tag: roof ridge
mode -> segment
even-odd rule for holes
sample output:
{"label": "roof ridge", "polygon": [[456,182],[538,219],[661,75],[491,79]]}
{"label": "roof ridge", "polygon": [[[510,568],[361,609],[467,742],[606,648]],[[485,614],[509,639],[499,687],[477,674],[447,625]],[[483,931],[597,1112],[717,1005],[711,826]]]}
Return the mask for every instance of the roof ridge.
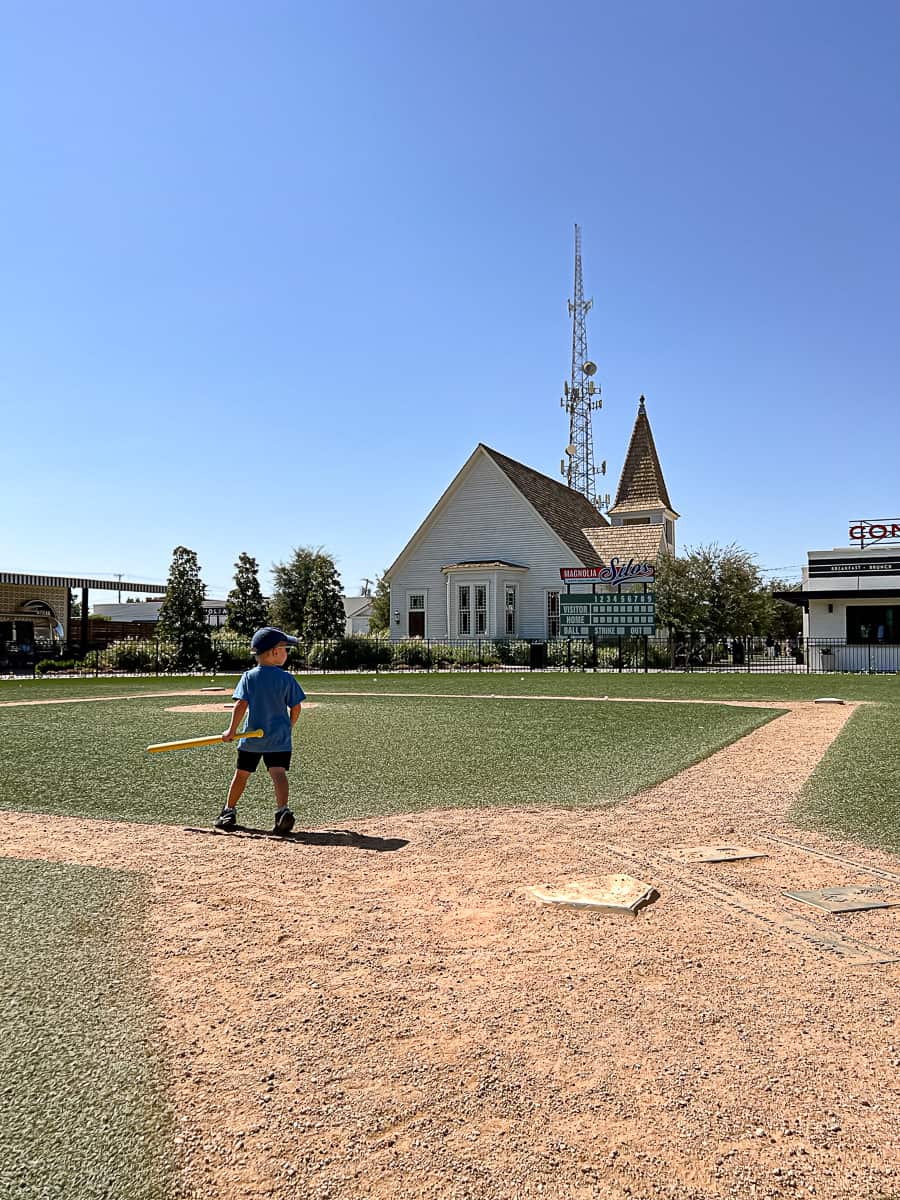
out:
{"label": "roof ridge", "polygon": [[601,565],[597,553],[584,533],[585,528],[608,527],[608,521],[583,494],[516,460],[480,442],[479,446],[506,476],[510,482],[560,539],[584,565]]}

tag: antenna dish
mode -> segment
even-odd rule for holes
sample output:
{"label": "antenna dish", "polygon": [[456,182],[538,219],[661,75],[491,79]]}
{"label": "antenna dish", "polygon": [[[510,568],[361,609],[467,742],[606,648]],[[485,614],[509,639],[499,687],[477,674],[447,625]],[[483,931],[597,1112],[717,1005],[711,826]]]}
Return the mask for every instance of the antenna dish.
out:
{"label": "antenna dish", "polygon": [[565,447],[565,453],[571,457],[577,453],[577,446],[573,443],[571,443]]}
{"label": "antenna dish", "polygon": [[589,377],[597,373],[597,365],[592,361],[589,360],[584,362],[583,367],[583,373]]}

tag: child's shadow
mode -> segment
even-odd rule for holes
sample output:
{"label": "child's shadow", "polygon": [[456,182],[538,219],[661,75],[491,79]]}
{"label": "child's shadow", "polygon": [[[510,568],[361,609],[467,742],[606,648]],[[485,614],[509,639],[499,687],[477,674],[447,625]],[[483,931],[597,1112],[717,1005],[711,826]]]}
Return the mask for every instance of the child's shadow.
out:
{"label": "child's shadow", "polygon": [[361,834],[351,830],[328,830],[324,831],[293,831],[288,838],[308,845],[331,846],[344,846],[352,848],[385,852],[398,850],[408,845],[408,840],[399,838],[385,838]]}

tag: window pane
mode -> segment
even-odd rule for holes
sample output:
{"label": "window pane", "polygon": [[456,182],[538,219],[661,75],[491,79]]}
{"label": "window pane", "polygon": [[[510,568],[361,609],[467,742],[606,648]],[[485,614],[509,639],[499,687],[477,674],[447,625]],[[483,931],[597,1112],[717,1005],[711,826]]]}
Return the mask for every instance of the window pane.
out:
{"label": "window pane", "polygon": [[425,599],[424,594],[411,594],[409,598],[409,602],[408,606],[410,610],[424,610],[425,606]]}
{"label": "window pane", "polygon": [[559,592],[554,592],[547,593],[547,636],[551,638],[558,637],[560,632],[559,615]]}
{"label": "window pane", "polygon": [[848,605],[846,612],[846,641],[852,644],[876,644],[886,642],[891,643],[897,640],[898,632],[896,624],[897,609],[892,606],[858,606]]}
{"label": "window pane", "polygon": [[465,636],[469,635],[471,631],[470,616],[470,589],[469,585],[458,585],[458,604],[457,631],[459,636]]}

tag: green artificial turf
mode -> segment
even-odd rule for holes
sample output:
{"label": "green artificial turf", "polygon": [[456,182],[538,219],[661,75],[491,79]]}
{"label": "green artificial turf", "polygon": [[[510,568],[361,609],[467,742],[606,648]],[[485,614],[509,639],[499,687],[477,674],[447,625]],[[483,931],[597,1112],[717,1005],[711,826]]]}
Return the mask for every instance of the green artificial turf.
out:
{"label": "green artificial turf", "polygon": [[[687,767],[772,718],[773,710],[697,705],[438,698],[342,697],[319,694],[317,707],[306,709],[295,735],[296,756],[292,774],[292,801],[304,824],[321,825],[360,816],[458,806],[517,805],[601,805],[614,803]],[[235,750],[225,745],[148,755],[147,744],[221,732],[228,713],[166,712],[167,705],[191,701],[134,699],[122,704],[77,704],[0,708],[0,808],[150,822],[208,823],[222,805],[233,767]],[[241,806],[241,820],[254,824],[271,821],[272,789],[263,769],[251,780]]]}
{"label": "green artificial turf", "polygon": [[900,741],[900,708],[887,705],[867,705],[859,708],[830,747],[803,789],[789,816],[800,827],[827,831],[867,845],[900,852],[900,758],[896,752]]}
{"label": "green artificial turf", "polygon": [[127,873],[0,858],[0,888],[6,900],[0,909],[0,988],[0,1195],[18,1200],[164,1200],[173,1195],[174,1166],[166,1157],[172,1142],[170,1117],[162,1098],[162,1071],[146,1031],[154,1022],[147,969],[137,946],[144,905],[136,878]]}
{"label": "green artificial turf", "polygon": [[[669,673],[472,671],[464,672],[415,672],[327,674],[297,674],[309,696],[352,690],[366,694],[407,693],[494,695],[532,694],[680,699],[808,700],[826,696],[900,704],[900,675],[720,673],[683,672]],[[219,686],[229,695],[238,676],[205,676],[123,678],[104,676],[82,679],[0,680],[0,701],[139,695]]]}
{"label": "green artificial turf", "polygon": [[600,696],[631,698],[785,701],[804,701],[826,696],[900,704],[900,675],[841,675],[697,673],[486,672],[410,673],[298,676],[310,696],[351,690],[367,694],[408,693],[421,694]]}

